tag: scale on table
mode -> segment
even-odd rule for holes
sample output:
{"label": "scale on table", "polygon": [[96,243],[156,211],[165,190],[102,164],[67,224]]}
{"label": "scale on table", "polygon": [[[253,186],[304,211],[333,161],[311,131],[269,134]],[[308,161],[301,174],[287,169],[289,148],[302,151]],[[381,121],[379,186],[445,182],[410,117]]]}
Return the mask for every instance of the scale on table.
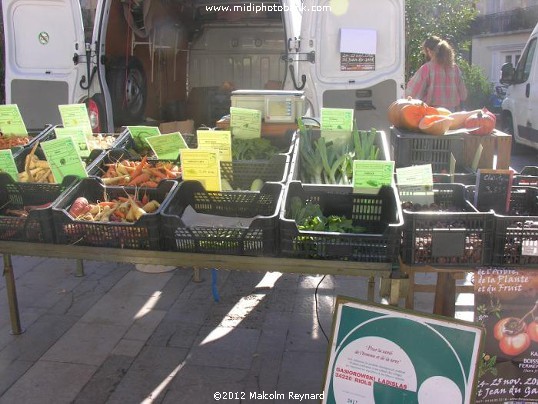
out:
{"label": "scale on table", "polygon": [[303,91],[267,90],[236,90],[231,93],[231,106],[233,107],[254,109],[262,112],[262,118],[265,123],[294,123],[305,114],[305,97]]}

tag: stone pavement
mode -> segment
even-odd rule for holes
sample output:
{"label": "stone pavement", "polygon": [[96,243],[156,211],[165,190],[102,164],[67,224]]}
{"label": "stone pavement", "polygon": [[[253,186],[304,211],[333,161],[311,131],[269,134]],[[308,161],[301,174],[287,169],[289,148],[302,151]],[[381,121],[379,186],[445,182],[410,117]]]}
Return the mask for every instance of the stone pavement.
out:
{"label": "stone pavement", "polygon": [[[322,277],[270,272],[265,274],[217,270],[218,303],[213,297],[211,286],[211,271],[202,271],[202,283],[192,282],[193,270],[181,269],[163,273],[138,272],[133,265],[85,261],[85,277],[75,277],[75,260],[13,257],[23,335],[12,335],[4,279],[0,279],[0,403],[78,403],[138,403],[195,404],[216,403],[214,392],[221,392],[224,403],[299,403],[289,398],[289,393],[321,393],[329,344],[324,335],[330,336],[333,304],[337,295],[366,299],[368,279],[360,277],[327,276],[319,286],[317,304],[314,292]],[[416,310],[431,312],[434,297],[429,294],[416,294]],[[286,400],[251,399],[251,393],[285,393]],[[432,279],[424,277],[423,282],[431,283]],[[302,403],[319,402],[304,399]]]}

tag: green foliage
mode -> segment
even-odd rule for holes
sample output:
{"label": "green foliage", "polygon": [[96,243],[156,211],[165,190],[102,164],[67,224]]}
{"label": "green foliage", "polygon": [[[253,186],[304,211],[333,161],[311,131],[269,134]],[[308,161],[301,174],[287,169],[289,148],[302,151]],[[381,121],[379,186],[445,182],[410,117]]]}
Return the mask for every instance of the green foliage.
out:
{"label": "green foliage", "polygon": [[462,72],[468,91],[468,97],[465,103],[465,107],[467,110],[478,109],[488,105],[489,99],[491,92],[491,84],[481,68],[477,66],[471,65],[466,60],[459,60],[458,64]]}
{"label": "green foliage", "polygon": [[470,24],[478,13],[472,6],[472,2],[468,0],[446,0],[442,2],[435,3],[430,0],[406,0],[406,80],[425,62],[422,53],[422,42],[431,35],[436,35],[446,40],[454,47],[456,54],[461,56],[467,53],[470,47]]}

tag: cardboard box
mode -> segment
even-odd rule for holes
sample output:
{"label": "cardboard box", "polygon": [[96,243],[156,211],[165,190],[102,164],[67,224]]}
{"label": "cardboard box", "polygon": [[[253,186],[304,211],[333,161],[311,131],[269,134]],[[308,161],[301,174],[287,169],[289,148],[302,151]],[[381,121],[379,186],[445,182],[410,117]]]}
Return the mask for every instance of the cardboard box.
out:
{"label": "cardboard box", "polygon": [[166,134],[180,131],[181,134],[195,134],[194,124],[194,120],[186,120],[184,121],[175,121],[162,123],[159,125],[159,129],[162,134]]}
{"label": "cardboard box", "polygon": [[471,167],[477,150],[480,144],[482,145],[483,149],[477,168],[488,169],[494,168],[493,165],[494,156],[497,155],[497,163],[495,168],[500,169],[508,169],[510,165],[511,151],[511,143],[512,139],[511,135],[496,130],[491,134],[486,136],[478,136],[467,134],[464,135],[465,164],[467,167]]}

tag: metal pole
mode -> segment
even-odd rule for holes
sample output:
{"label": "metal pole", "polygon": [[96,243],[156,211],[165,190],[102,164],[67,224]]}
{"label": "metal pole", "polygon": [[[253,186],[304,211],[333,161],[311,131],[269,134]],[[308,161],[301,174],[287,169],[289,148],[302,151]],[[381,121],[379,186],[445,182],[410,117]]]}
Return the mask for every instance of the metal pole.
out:
{"label": "metal pole", "polygon": [[81,277],[85,276],[84,269],[83,259],[77,259],[76,262],[76,269],[75,276],[77,277]]}
{"label": "metal pole", "polygon": [[17,298],[15,280],[13,270],[12,262],[10,254],[3,254],[4,268],[3,274],[5,278],[9,309],[10,313],[10,318],[12,331],[10,332],[14,335],[19,335],[23,333],[21,326]]}

